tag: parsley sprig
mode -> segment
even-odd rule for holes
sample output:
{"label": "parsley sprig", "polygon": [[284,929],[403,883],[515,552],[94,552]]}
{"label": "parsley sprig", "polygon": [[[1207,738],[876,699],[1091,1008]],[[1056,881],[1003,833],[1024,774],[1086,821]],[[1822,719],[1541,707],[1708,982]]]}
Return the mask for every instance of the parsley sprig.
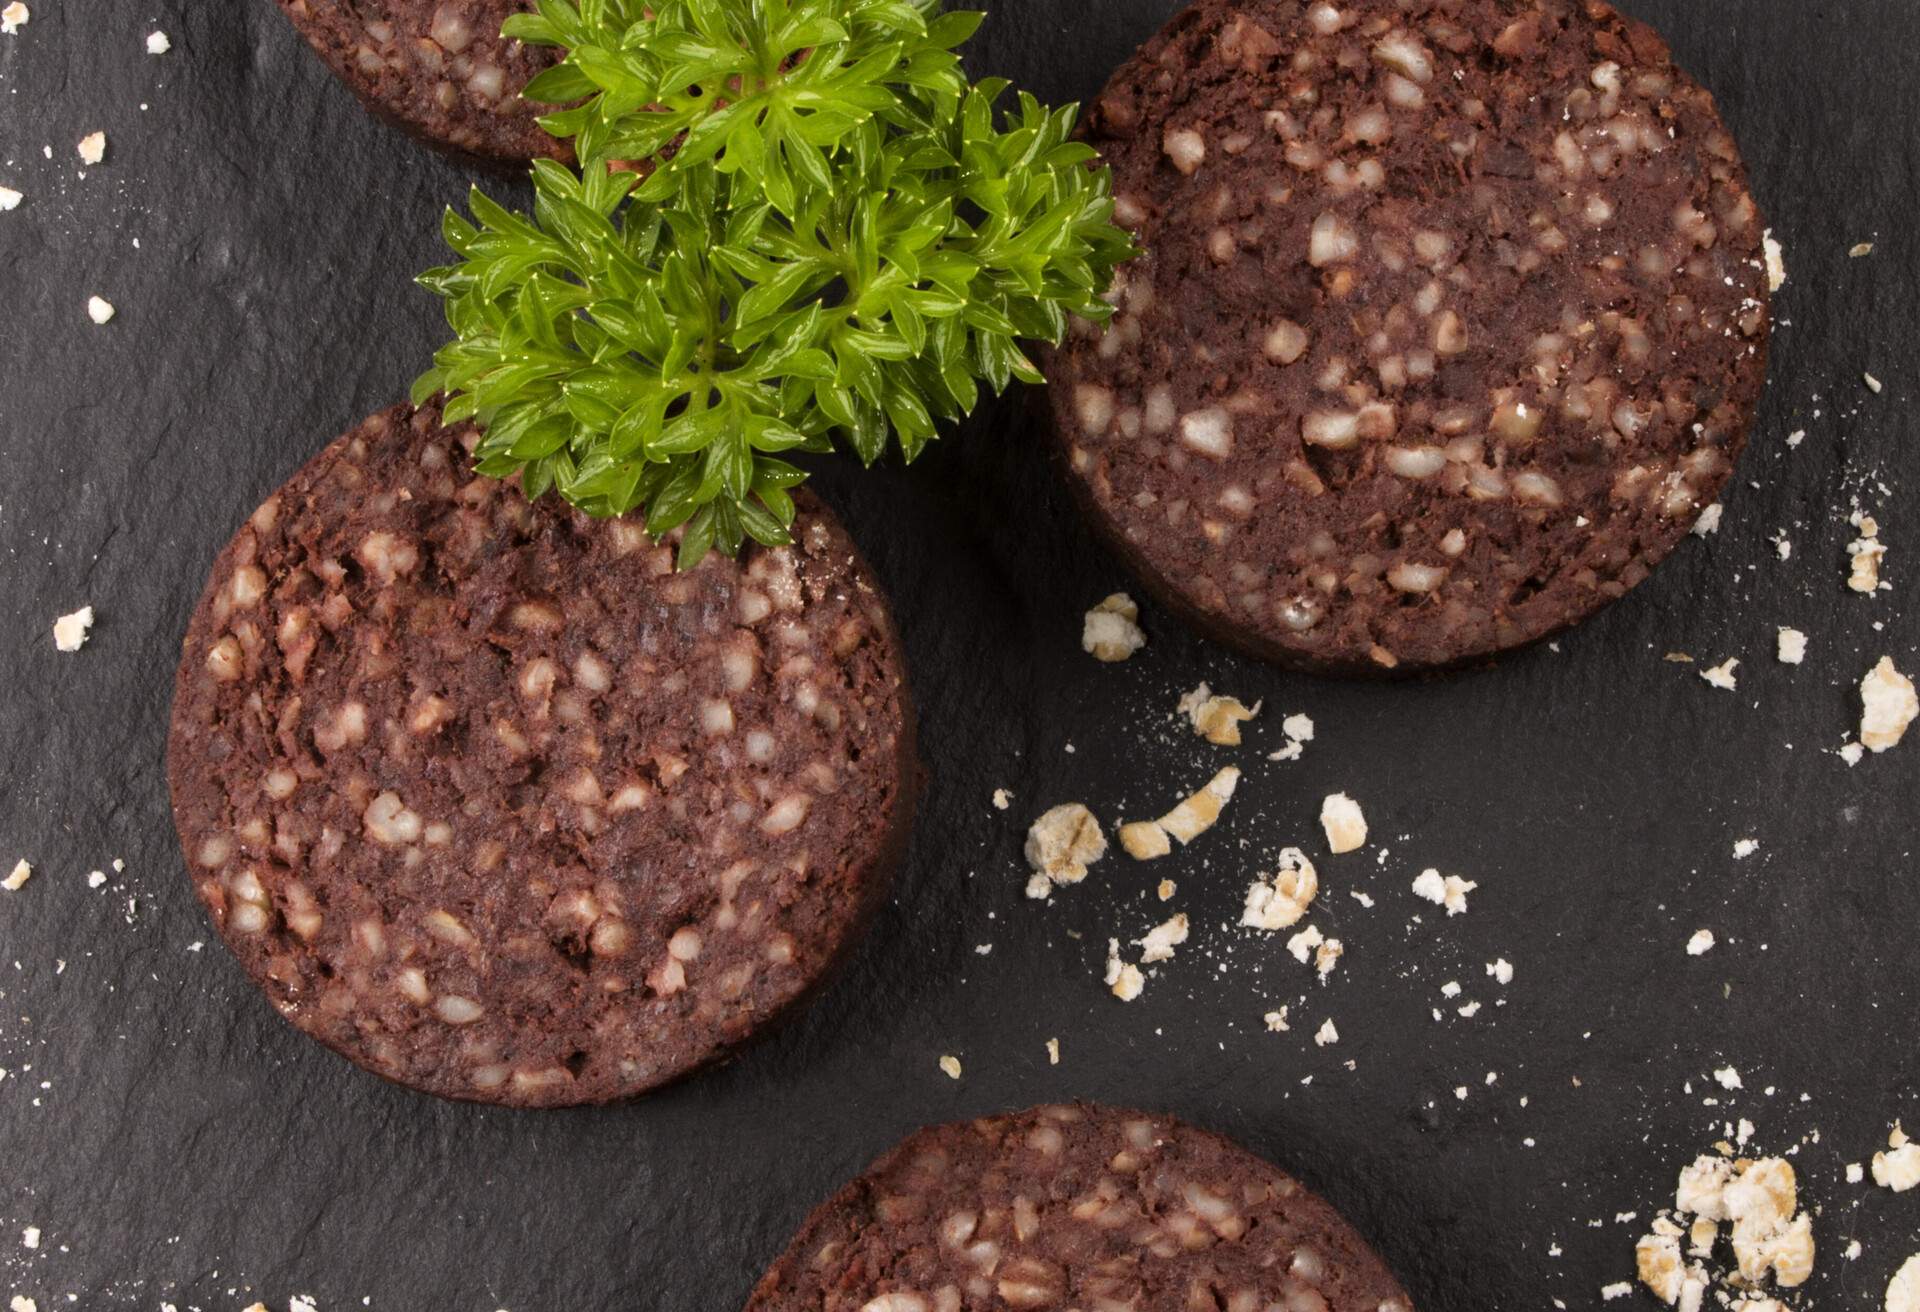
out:
{"label": "parsley sprig", "polygon": [[1111,178],[1071,136],[1075,107],[1049,109],[1022,93],[1012,111],[996,112],[1005,82],[969,83],[953,50],[978,28],[980,13],[934,14],[940,0],[540,0],[537,11],[508,19],[506,35],[566,49],[565,58],[527,86],[528,98],[562,106],[540,122],[571,141],[579,164],[535,163],[533,214],[516,214],[474,189],[467,218],[449,210],[442,232],[460,262],[424,273],[419,281],[444,298],[454,336],[414,387],[417,400],[445,391],[449,420],[476,418],[485,430],[476,453],[483,474],[520,477],[531,498],[553,491],[595,516],[640,510],[655,536],[684,525],[679,560],[685,568],[713,547],[735,553],[746,539],[782,545],[795,514],[790,491],[805,475],[781,454],[846,447],[871,464],[894,442],[911,461],[948,421],[973,410],[983,382],[998,393],[1014,379],[1041,381],[1020,340],[1059,342],[1072,315],[1103,323],[1112,310],[1101,298],[1132,244],[1112,222]]}

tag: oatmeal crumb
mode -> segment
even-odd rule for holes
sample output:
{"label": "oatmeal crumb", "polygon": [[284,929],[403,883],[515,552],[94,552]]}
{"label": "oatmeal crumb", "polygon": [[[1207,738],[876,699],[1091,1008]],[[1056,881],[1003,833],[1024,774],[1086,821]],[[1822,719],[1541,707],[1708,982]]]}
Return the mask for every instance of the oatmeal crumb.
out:
{"label": "oatmeal crumb", "polygon": [[1333,1020],[1330,1018],[1325,1020],[1314,1036],[1314,1045],[1324,1047],[1338,1042],[1339,1035]]}
{"label": "oatmeal crumb", "polygon": [[1274,1033],[1288,1032],[1290,1027],[1287,1020],[1288,1006],[1283,1006],[1278,1009],[1265,1014],[1263,1020],[1267,1030]]}
{"label": "oatmeal crumb", "polygon": [[1138,624],[1138,607],[1126,593],[1113,593],[1084,614],[1082,641],[1083,650],[1104,662],[1123,661],[1146,644],[1146,636]]}
{"label": "oatmeal crumb", "polygon": [[1787,273],[1782,246],[1772,235],[1770,229],[1763,234],[1763,250],[1770,291],[1778,292],[1787,280]]}
{"label": "oatmeal crumb", "polygon": [[1236,789],[1241,772],[1236,767],[1226,767],[1217,772],[1207,784],[1174,807],[1156,823],[1184,846],[1214,825]]}
{"label": "oatmeal crumb", "polygon": [[1436,868],[1426,868],[1413,881],[1412,890],[1416,895],[1428,901],[1445,907],[1449,916],[1463,914],[1467,909],[1467,894],[1478,888],[1477,882],[1455,875],[1442,876]]}
{"label": "oatmeal crumb", "polygon": [[1358,803],[1344,793],[1333,793],[1323,800],[1320,817],[1330,851],[1336,855],[1356,850],[1365,844],[1368,831],[1366,821]]}
{"label": "oatmeal crumb", "polygon": [[1257,717],[1260,709],[1259,701],[1250,709],[1236,697],[1215,695],[1207,683],[1203,682],[1180,698],[1177,709],[1187,717],[1195,733],[1214,745],[1237,746],[1243,742],[1239,724]]}
{"label": "oatmeal crumb", "polygon": [[1729,657],[1718,665],[1699,671],[1699,676],[1713,687],[1724,690],[1735,690],[1737,686],[1737,678],[1735,671],[1740,663],[1738,659]]}
{"label": "oatmeal crumb", "polygon": [[938,1063],[940,1070],[946,1074],[950,1079],[959,1080],[962,1074],[962,1066],[960,1060],[954,1055],[945,1055],[940,1057]]}
{"label": "oatmeal crumb", "polygon": [[55,619],[53,627],[53,635],[57,651],[70,653],[77,651],[86,643],[94,618],[93,608],[89,605]]}
{"label": "oatmeal crumb", "polygon": [[1885,543],[1879,540],[1879,528],[1873,517],[1857,513],[1850,518],[1860,534],[1846,547],[1850,557],[1848,589],[1861,594],[1872,594],[1882,587],[1880,571],[1888,549]]}
{"label": "oatmeal crumb", "polygon": [[1171,879],[1162,879],[1156,889],[1157,898],[1163,902],[1170,900],[1175,894],[1177,890],[1177,884]]}
{"label": "oatmeal crumb", "polygon": [[16,34],[29,20],[31,16],[28,6],[19,0],[13,0],[0,11],[0,32],[9,35]]}
{"label": "oatmeal crumb", "polygon": [[29,862],[24,859],[19,859],[5,878],[0,880],[0,888],[10,892],[19,891],[32,875],[32,868]]}
{"label": "oatmeal crumb", "polygon": [[1876,753],[1884,752],[1900,742],[1910,724],[1920,716],[1920,700],[1913,682],[1895,668],[1890,657],[1883,656],[1862,680],[1859,688],[1863,706],[1859,738],[1861,746]]}
{"label": "oatmeal crumb", "polygon": [[1130,1002],[1139,996],[1144,986],[1144,976],[1137,965],[1124,962],[1119,955],[1119,940],[1110,938],[1107,966],[1104,981],[1114,996],[1125,1002]]}
{"label": "oatmeal crumb", "polygon": [[1060,1042],[1057,1037],[1047,1040],[1045,1045],[1050,1065],[1057,1066],[1060,1061]]}
{"label": "oatmeal crumb", "polygon": [[85,164],[98,165],[103,161],[106,150],[106,134],[102,131],[94,131],[83,137],[76,146],[78,155]]}
{"label": "oatmeal crumb", "polygon": [[1117,832],[1122,848],[1135,860],[1147,860],[1166,855],[1171,851],[1171,840],[1158,821],[1136,821],[1122,824]]}
{"label": "oatmeal crumb", "polygon": [[1884,1303],[1884,1312],[1920,1312],[1920,1253],[1907,1259],[1891,1279],[1887,1287]]}
{"label": "oatmeal crumb", "polygon": [[1279,854],[1277,870],[1270,879],[1257,878],[1248,886],[1240,922],[1242,926],[1269,931],[1290,928],[1304,917],[1318,890],[1317,871],[1301,849],[1288,847]]}
{"label": "oatmeal crumb", "polygon": [[1153,929],[1134,943],[1142,948],[1141,965],[1173,959],[1175,947],[1186,942],[1189,936],[1189,919],[1185,913],[1178,913]]}
{"label": "oatmeal crumb", "polygon": [[1089,866],[1099,861],[1107,852],[1107,841],[1096,817],[1081,803],[1067,803],[1051,808],[1032,823],[1025,845],[1025,856],[1034,872],[1027,886],[1028,897],[1045,899],[1055,887],[1081,882],[1087,875]]}
{"label": "oatmeal crumb", "polygon": [[1902,1142],[1885,1151],[1877,1152],[1871,1160],[1872,1177],[1876,1184],[1900,1194],[1920,1185],[1920,1145],[1908,1142]]}
{"label": "oatmeal crumb", "polygon": [[1871,254],[1874,249],[1874,242],[1860,242],[1851,247],[1848,253],[1850,258],[1860,258]]}
{"label": "oatmeal crumb", "polygon": [[996,788],[992,795],[992,803],[995,808],[1003,811],[1008,809],[1012,800],[1012,794],[1006,788]]}

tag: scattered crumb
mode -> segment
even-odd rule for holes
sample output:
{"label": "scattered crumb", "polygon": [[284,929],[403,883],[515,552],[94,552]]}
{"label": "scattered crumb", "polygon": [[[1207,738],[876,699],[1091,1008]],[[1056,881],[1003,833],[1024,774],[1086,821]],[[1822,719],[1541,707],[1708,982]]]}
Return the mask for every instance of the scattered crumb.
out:
{"label": "scattered crumb", "polygon": [[0,32],[9,35],[16,34],[30,19],[30,11],[27,5],[18,0],[12,0],[4,9],[0,9]]}
{"label": "scattered crumb", "polygon": [[[35,1300],[28,1297],[16,1295],[11,1298],[9,1305],[10,1312],[38,1312]],[[260,1312],[266,1312],[263,1308]]]}
{"label": "scattered crumb", "polygon": [[1327,795],[1323,802],[1320,817],[1331,853],[1340,854],[1356,850],[1365,844],[1367,837],[1367,825],[1360,806],[1343,792]]}
{"label": "scattered crumb", "polygon": [[1123,961],[1119,954],[1119,943],[1117,939],[1110,939],[1107,967],[1104,979],[1114,996],[1125,1002],[1130,1002],[1139,996],[1144,986],[1144,977],[1138,966]]}
{"label": "scattered crumb", "polygon": [[1486,970],[1488,975],[1494,978],[1498,984],[1504,986],[1510,984],[1514,977],[1514,968],[1511,963],[1502,958],[1487,965]]}
{"label": "scattered crumb", "polygon": [[1241,772],[1235,767],[1226,767],[1219,771],[1199,790],[1189,796],[1156,821],[1140,821],[1123,824],[1120,833],[1123,848],[1137,859],[1148,859],[1167,854],[1172,848],[1167,838],[1176,839],[1184,846],[1213,826],[1226,804],[1234,794]]}
{"label": "scattered crumb", "polygon": [[1617,1282],[1601,1287],[1600,1294],[1603,1300],[1611,1301],[1632,1295],[1632,1282]]}
{"label": "scattered crumb", "polygon": [[1760,845],[1757,840],[1749,837],[1736,840],[1732,849],[1732,854],[1735,859],[1743,859],[1759,850]]}
{"label": "scattered crumb", "polygon": [[1725,690],[1735,690],[1737,683],[1735,671],[1740,662],[1737,658],[1728,658],[1719,665],[1700,671],[1700,677],[1714,687]]}
{"label": "scattered crumb", "polygon": [[1050,1065],[1057,1066],[1060,1060],[1060,1043],[1057,1037],[1048,1039],[1045,1045]]}
{"label": "scattered crumb", "polygon": [[1114,593],[1086,612],[1083,624],[1082,649],[1104,663],[1123,661],[1146,644],[1146,636],[1138,625],[1138,607],[1126,593]]}
{"label": "scattered crumb", "polygon": [[1314,721],[1304,713],[1296,713],[1283,718],[1281,731],[1287,736],[1287,742],[1283,747],[1269,754],[1267,759],[1274,761],[1283,761],[1299,759],[1303,755],[1305,743],[1313,740],[1315,732]]}
{"label": "scattered crumb", "polygon": [[39,1249],[42,1231],[36,1226],[26,1226],[22,1234],[22,1245],[28,1249]]}
{"label": "scattered crumb", "polygon": [[1789,434],[1786,440],[1789,447],[1794,448],[1798,447],[1804,439],[1806,435],[1805,430],[1795,430]]}
{"label": "scattered crumb", "polygon": [[941,1071],[954,1080],[960,1080],[962,1073],[962,1066],[960,1060],[954,1055],[945,1055],[939,1058],[938,1065]]}
{"label": "scattered crumb", "polygon": [[1890,1137],[1890,1150],[1876,1153],[1871,1162],[1872,1178],[1876,1184],[1900,1194],[1920,1184],[1920,1145],[1905,1141],[1902,1135],[1897,1141]]}
{"label": "scattered crumb", "polygon": [[1236,746],[1243,742],[1239,725],[1257,716],[1260,709],[1260,702],[1249,708],[1237,698],[1213,694],[1207,683],[1203,682],[1179,700],[1178,710],[1188,718],[1196,734],[1217,745]]}
{"label": "scattered crumb", "polygon": [[1142,938],[1134,942],[1142,948],[1141,965],[1173,959],[1175,947],[1186,942],[1189,936],[1189,919],[1185,913],[1178,913],[1151,930]]}
{"label": "scattered crumb", "polygon": [[1861,1184],[1865,1178],[1865,1167],[1860,1163],[1848,1163],[1845,1172],[1845,1178],[1849,1184]]}
{"label": "scattered crumb", "polygon": [[5,878],[0,880],[0,888],[10,892],[20,890],[32,875],[32,868],[29,862],[24,859],[19,859]]}
{"label": "scattered crumb", "polygon": [[1848,586],[1850,590],[1863,594],[1872,594],[1881,587],[1880,572],[1881,564],[1887,553],[1887,547],[1878,537],[1878,523],[1870,516],[1857,513],[1850,519],[1860,533],[1846,548],[1851,559]]}
{"label": "scattered crumb", "polygon": [[1838,749],[1837,754],[1850,767],[1857,765],[1864,758],[1865,750],[1859,742],[1850,742]]}
{"label": "scattered crumb", "polygon": [[53,634],[57,651],[72,652],[79,650],[87,640],[89,631],[94,621],[93,609],[88,605],[68,614],[58,617],[53,626]]}
{"label": "scattered crumb", "polygon": [[1920,715],[1920,700],[1913,682],[1895,668],[1890,657],[1883,656],[1861,681],[1862,714],[1859,741],[1862,746],[1876,753],[1884,752],[1900,742],[1909,725]]}
{"label": "scattered crumb", "polygon": [[1778,291],[1788,278],[1781,244],[1772,235],[1770,229],[1763,234],[1763,249],[1770,291]]}
{"label": "scattered crumb", "polygon": [[1330,1017],[1322,1025],[1314,1035],[1314,1042],[1316,1046],[1324,1047],[1338,1042],[1339,1034],[1333,1021]]}
{"label": "scattered crumb", "polygon": [[88,889],[98,889],[106,883],[108,878],[103,871],[96,870],[89,872],[87,878]]}
{"label": "scattered crumb", "polygon": [[1310,925],[1289,938],[1287,945],[1288,952],[1298,961],[1303,964],[1307,962],[1310,955],[1326,941],[1317,927]]}
{"label": "scattered crumb", "polygon": [[1871,254],[1874,249],[1874,242],[1860,242],[1851,247],[1848,253],[1850,258],[1860,258]]}
{"label": "scattered crumb", "polygon": [[1413,881],[1412,890],[1416,895],[1428,901],[1445,907],[1449,916],[1461,914],[1467,910],[1466,894],[1478,888],[1477,882],[1454,875],[1442,876],[1436,868],[1426,868]]}
{"label": "scattered crumb", "polygon": [[106,137],[104,131],[95,131],[88,134],[79,141],[76,148],[81,160],[87,165],[98,165],[103,161],[106,150]]}
{"label": "scattered crumb", "polygon": [[289,1300],[288,1312],[318,1312],[317,1306],[311,1298],[306,1296],[295,1296]]}
{"label": "scattered crumb", "polygon": [[1877,395],[1883,391],[1883,383],[1871,373],[1863,373],[1862,378],[1864,383],[1870,391]]}
{"label": "scattered crumb", "polygon": [[1740,1076],[1736,1069],[1731,1066],[1716,1069],[1713,1073],[1713,1078],[1723,1088],[1730,1091],[1740,1089],[1744,1087]]}
{"label": "scattered crumb", "polygon": [[1289,847],[1280,852],[1278,869],[1270,879],[1257,878],[1248,886],[1240,925],[1268,931],[1290,928],[1302,919],[1318,892],[1317,871],[1301,849]]}
{"label": "scattered crumb", "polygon": [[23,193],[17,190],[0,185],[0,212],[11,211],[18,207],[23,198]]}
{"label": "scattered crumb", "polygon": [[1884,1306],[1885,1312],[1920,1312],[1920,1253],[1908,1258],[1890,1281],[1886,1291]]}
{"label": "scattered crumb", "polygon": [[1716,942],[1715,936],[1711,930],[1703,928],[1696,931],[1690,938],[1686,946],[1687,954],[1691,956],[1701,956],[1712,950]]}
{"label": "scattered crumb", "polygon": [[1322,983],[1329,977],[1344,952],[1344,946],[1341,940],[1333,937],[1323,940],[1315,949],[1314,959],[1315,969]]}
{"label": "scattered crumb", "polygon": [[1693,535],[1703,537],[1718,531],[1724,512],[1723,506],[1716,502],[1706,507],[1697,518],[1691,530]]}
{"label": "scattered crumb", "polygon": [[1033,822],[1025,844],[1025,856],[1034,872],[1027,885],[1027,896],[1042,899],[1048,897],[1054,887],[1078,883],[1085,878],[1090,865],[1100,860],[1107,852],[1107,840],[1096,817],[1081,803],[1069,803],[1053,807]]}
{"label": "scattered crumb", "polygon": [[164,31],[157,30],[152,32],[146,37],[145,46],[148,53],[152,55],[160,55],[171,51],[171,41]]}
{"label": "scattered crumb", "polygon": [[1803,664],[1807,648],[1807,634],[1794,628],[1782,626],[1777,629],[1777,657],[1780,662],[1795,665]]}
{"label": "scattered crumb", "polygon": [[1268,1032],[1288,1032],[1290,1028],[1287,1019],[1288,1007],[1283,1006],[1276,1010],[1267,1012],[1263,1019]]}
{"label": "scattered crumb", "polygon": [[90,296],[87,305],[87,312],[90,319],[95,325],[103,325],[110,321],[116,314],[115,306],[98,295]]}
{"label": "scattered crumb", "polygon": [[[1782,1158],[1739,1159],[1702,1155],[1679,1173],[1673,1211],[1678,1218],[1695,1217],[1687,1230],[1663,1212],[1654,1220],[1652,1231],[1637,1244],[1639,1279],[1667,1303],[1697,1312],[1714,1277],[1703,1264],[1685,1265],[1678,1243],[1683,1234],[1689,1239],[1688,1256],[1711,1261],[1722,1221],[1729,1222],[1735,1269],[1720,1273],[1719,1279],[1731,1289],[1754,1291],[1771,1275],[1781,1288],[1798,1287],[1811,1276],[1815,1251],[1810,1214],[1798,1210],[1794,1168]],[[1757,1294],[1737,1306],[1757,1310],[1762,1304],[1781,1305]],[[1751,1123],[1741,1122],[1742,1144],[1751,1132]],[[1734,1307],[1732,1299],[1723,1293],[1721,1302]]]}
{"label": "scattered crumb", "polygon": [[993,793],[991,799],[994,807],[999,810],[1007,810],[1011,803],[1013,795],[1006,788],[996,788]]}
{"label": "scattered crumb", "polygon": [[1177,887],[1175,881],[1168,879],[1162,879],[1158,885],[1156,891],[1159,900],[1168,902],[1175,894]]}

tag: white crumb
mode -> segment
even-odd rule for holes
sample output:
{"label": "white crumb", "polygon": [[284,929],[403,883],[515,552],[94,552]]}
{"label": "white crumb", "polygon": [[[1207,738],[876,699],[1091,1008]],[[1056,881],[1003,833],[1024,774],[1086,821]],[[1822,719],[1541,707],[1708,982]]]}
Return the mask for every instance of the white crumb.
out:
{"label": "white crumb", "polygon": [[53,626],[53,635],[57,650],[71,653],[79,650],[87,640],[89,630],[94,622],[93,608],[89,605],[68,614],[58,617]]}
{"label": "white crumb", "polygon": [[1263,1018],[1265,1026],[1269,1032],[1286,1032],[1290,1029],[1287,1018],[1288,1007],[1283,1006],[1278,1009],[1267,1013]]}
{"label": "white crumb", "polygon": [[1495,979],[1497,983],[1503,986],[1510,984],[1514,977],[1514,968],[1511,963],[1502,958],[1486,965],[1487,974]]}
{"label": "white crumb", "polygon": [[1478,887],[1477,883],[1456,875],[1443,876],[1436,868],[1426,868],[1412,881],[1412,891],[1418,896],[1437,905],[1444,905],[1449,916],[1463,914],[1468,909],[1466,895]]}
{"label": "white crumb", "polygon": [[1782,287],[1787,279],[1787,275],[1782,246],[1772,235],[1770,229],[1763,234],[1763,246],[1769,289],[1776,292]]}
{"label": "white crumb", "polygon": [[996,788],[993,793],[991,798],[994,808],[1004,811],[1009,808],[1012,800],[1012,795],[1006,788]]}
{"label": "white crumb", "polygon": [[1743,1088],[1743,1084],[1740,1076],[1736,1069],[1731,1066],[1716,1069],[1713,1073],[1713,1078],[1723,1088],[1730,1091]]}
{"label": "white crumb", "polygon": [[36,1226],[28,1226],[23,1229],[22,1236],[22,1246],[28,1249],[39,1249],[42,1231]]}
{"label": "white crumb", "polygon": [[1367,839],[1367,823],[1358,803],[1344,793],[1329,794],[1323,801],[1320,818],[1331,853],[1340,854],[1356,850],[1364,845]]}
{"label": "white crumb", "polygon": [[1783,626],[1778,628],[1776,654],[1780,662],[1795,665],[1803,663],[1807,649],[1807,634],[1797,629]]}
{"label": "white crumb", "polygon": [[953,1080],[960,1080],[962,1073],[962,1066],[960,1060],[954,1055],[944,1055],[938,1059],[938,1068]]}
{"label": "white crumb", "polygon": [[1872,1177],[1876,1184],[1901,1194],[1920,1184],[1920,1145],[1908,1142],[1875,1154],[1871,1162]]}
{"label": "white crumb", "polygon": [[11,211],[17,208],[23,199],[23,193],[17,190],[0,185],[0,212]]}
{"label": "white crumb", "polygon": [[1735,859],[1743,859],[1759,850],[1760,844],[1755,838],[1740,838],[1733,843],[1732,854]]}
{"label": "white crumb", "polygon": [[1330,1017],[1322,1025],[1314,1035],[1314,1042],[1316,1046],[1326,1046],[1336,1043],[1340,1037],[1333,1021]]}
{"label": "white crumb", "polygon": [[1737,658],[1728,658],[1719,665],[1699,671],[1700,677],[1714,687],[1724,690],[1734,690],[1737,685],[1736,669],[1740,662]]}
{"label": "white crumb", "polygon": [[96,325],[105,325],[116,315],[115,307],[102,297],[95,295],[89,297],[86,307],[89,319]]}
{"label": "white crumb", "polygon": [[0,880],[0,888],[10,892],[19,891],[32,875],[32,868],[29,862],[24,859],[19,859],[5,878]]}
{"label": "white crumb", "polygon": [[1688,956],[1701,956],[1712,950],[1716,942],[1714,933],[1709,929],[1702,928],[1696,931],[1687,942],[1686,949]]}
{"label": "white crumb", "polygon": [[1174,948],[1187,941],[1189,934],[1189,919],[1185,913],[1178,913],[1153,929],[1134,943],[1142,948],[1141,964],[1148,964],[1171,959],[1174,955]]}
{"label": "white crumb", "polygon": [[1046,1040],[1045,1048],[1048,1054],[1049,1064],[1057,1066],[1060,1060],[1060,1043],[1057,1037]]}
{"label": "white crumb", "polygon": [[1119,943],[1117,939],[1110,939],[1108,960],[1104,981],[1114,996],[1125,1002],[1130,1002],[1139,996],[1144,986],[1144,975],[1136,965],[1122,961],[1119,952]]}
{"label": "white crumb", "polygon": [[1123,661],[1146,644],[1146,636],[1137,623],[1138,607],[1126,593],[1114,593],[1085,613],[1083,621],[1082,644],[1083,650],[1103,662]]}
{"label": "white crumb", "polygon": [[1884,1299],[1884,1312],[1920,1312],[1920,1254],[1916,1254],[1906,1260],[1889,1282]]}
{"label": "white crumb", "polygon": [[18,0],[13,1],[0,10],[0,32],[9,35],[16,34],[30,19],[30,11],[27,5]]}
{"label": "white crumb", "polygon": [[77,153],[83,162],[89,165],[99,165],[104,158],[107,143],[104,131],[95,131],[83,137],[76,146]]}
{"label": "white crumb", "polygon": [[1862,746],[1876,753],[1884,752],[1900,742],[1910,724],[1920,716],[1920,698],[1912,681],[1895,668],[1890,657],[1883,656],[1859,683],[1862,706],[1859,741]]}
{"label": "white crumb", "polygon": [[107,881],[107,875],[101,870],[90,871],[87,877],[87,884],[90,889],[97,889],[103,886]]}
{"label": "white crumb", "polygon": [[1863,381],[1870,391],[1877,395],[1883,391],[1883,384],[1876,376],[1869,372],[1862,375]]}
{"label": "white crumb", "polygon": [[1066,803],[1051,808],[1036,819],[1030,827],[1024,849],[1025,856],[1033,872],[1027,886],[1027,896],[1039,899],[1047,898],[1054,887],[1076,884],[1085,879],[1089,867],[1103,858],[1107,850],[1107,840],[1096,817],[1081,803]]}
{"label": "white crumb", "polygon": [[1709,505],[1701,512],[1691,529],[1693,535],[1703,537],[1718,531],[1724,511],[1723,506],[1717,502]]}
{"label": "white crumb", "polygon": [[155,30],[146,37],[145,46],[148,53],[152,55],[160,55],[171,51],[171,42],[165,31]]}

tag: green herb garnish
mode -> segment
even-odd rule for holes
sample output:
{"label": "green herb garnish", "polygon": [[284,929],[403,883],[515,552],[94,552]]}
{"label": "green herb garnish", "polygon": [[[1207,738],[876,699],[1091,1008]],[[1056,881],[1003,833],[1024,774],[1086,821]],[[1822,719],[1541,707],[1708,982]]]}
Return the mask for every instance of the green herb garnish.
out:
{"label": "green herb garnish", "polygon": [[936,422],[971,412],[983,381],[998,393],[1013,379],[1041,381],[1019,340],[1061,341],[1071,315],[1102,323],[1112,312],[1101,296],[1132,243],[1111,221],[1111,179],[1089,147],[1069,139],[1076,108],[1047,109],[1024,93],[1011,114],[995,114],[1004,82],[969,83],[952,51],[980,25],[980,13],[934,14],[940,0],[540,0],[537,12],[508,19],[506,35],[567,49],[564,60],[528,85],[528,98],[568,106],[540,120],[549,131],[572,140],[580,166],[536,162],[534,214],[518,216],[474,190],[469,219],[449,210],[442,231],[461,262],[422,274],[421,283],[443,297],[455,336],[413,388],[417,401],[445,390],[448,418],[481,422],[478,469],[497,478],[519,473],[530,498],[551,490],[595,516],[641,509],[654,535],[683,525],[682,567],[716,546],[732,554],[746,538],[782,545],[795,512],[789,491],[805,474],[779,454],[844,445],[871,464],[894,438],[909,461],[936,435]]}

